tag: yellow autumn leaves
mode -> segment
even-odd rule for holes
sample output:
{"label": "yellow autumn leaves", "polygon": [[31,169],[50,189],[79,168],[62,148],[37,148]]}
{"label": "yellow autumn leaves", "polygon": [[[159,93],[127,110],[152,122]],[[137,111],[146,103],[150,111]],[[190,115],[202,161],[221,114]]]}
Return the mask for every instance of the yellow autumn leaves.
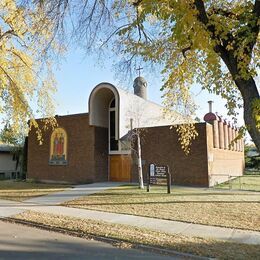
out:
{"label": "yellow autumn leaves", "polygon": [[[235,65],[238,71],[235,79],[239,78],[245,80],[256,75],[259,64],[259,38],[251,54],[247,44],[254,39],[254,32],[249,29],[254,20],[252,9],[254,1],[243,1],[239,0],[229,1],[224,0],[214,1],[202,1],[202,13],[200,13],[195,0],[167,0],[157,1],[143,0],[141,1],[133,1],[138,6],[133,8],[132,14],[129,18],[129,26],[122,34],[118,34],[124,41],[126,53],[133,55],[139,55],[146,63],[158,64],[162,68],[164,100],[166,111],[176,110],[187,118],[187,127],[177,127],[183,151],[188,152],[190,141],[196,137],[197,133],[190,119],[194,116],[196,107],[190,89],[193,84],[198,84],[211,93],[219,95],[227,101],[228,114],[236,115],[235,109],[242,106],[242,99],[239,90],[234,81],[234,77],[221,58],[220,49],[226,51],[233,57]],[[259,113],[258,106],[255,106],[254,113],[256,119]],[[152,23],[149,17],[153,16]]]}
{"label": "yellow autumn leaves", "polygon": [[[35,114],[32,107],[38,105],[38,116],[45,117],[49,117],[53,115],[54,111],[52,97],[55,91],[55,83],[52,74],[51,62],[48,56],[44,56],[46,48],[54,48],[49,43],[52,36],[52,22],[47,19],[43,9],[37,8],[31,10],[20,5],[14,0],[1,0],[0,5],[0,110],[2,118],[11,125],[14,132],[19,131],[26,128],[28,119],[37,129],[38,125],[34,119]],[[41,138],[39,130],[37,138]],[[51,120],[52,124],[55,121]]]}

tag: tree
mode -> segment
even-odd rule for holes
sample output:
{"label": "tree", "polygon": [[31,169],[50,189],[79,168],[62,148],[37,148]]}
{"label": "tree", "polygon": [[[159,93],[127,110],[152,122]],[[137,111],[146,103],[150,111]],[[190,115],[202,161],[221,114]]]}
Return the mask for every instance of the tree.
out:
{"label": "tree", "polygon": [[[140,189],[144,189],[143,175],[142,162],[142,155],[141,136],[145,130],[141,128],[140,127],[140,122],[142,119],[142,112],[140,104],[137,101],[134,106],[132,103],[129,113],[130,117],[130,130],[127,136],[128,142],[130,145],[130,149],[136,157],[137,159],[138,177],[139,183],[139,187]],[[135,128],[133,128],[133,125],[135,125]]]}
{"label": "tree", "polygon": [[[29,123],[37,128],[37,123],[34,119],[35,111],[33,111],[32,104],[37,103],[38,110],[36,111],[43,117],[50,117],[45,123],[55,123],[51,116],[54,114],[52,96],[55,90],[55,84],[52,75],[50,51],[55,49],[52,32],[53,22],[47,19],[43,8],[26,8],[16,3],[19,1],[11,0],[1,0],[0,5],[0,109],[1,115],[6,115],[3,119],[5,125],[7,123],[12,127],[12,132],[15,136],[22,129],[27,129],[27,120],[31,119]],[[40,131],[38,131],[38,138],[40,139]]]}
{"label": "tree", "polygon": [[22,135],[18,135],[15,133],[13,131],[10,125],[8,124],[6,124],[2,130],[0,132],[0,142],[5,143],[3,144],[19,145],[23,143],[23,139],[24,139]]}
{"label": "tree", "polygon": [[[143,175],[142,162],[142,155],[141,136],[142,132],[143,134],[143,129],[136,127],[138,128],[133,128],[134,119],[135,121],[139,121],[132,118],[130,118],[130,129],[127,135],[124,139],[123,142],[125,146],[126,146],[128,150],[131,150],[133,156],[134,155],[136,157],[137,161],[138,179],[139,183],[139,187],[140,189],[144,189]],[[135,117],[135,114],[131,113],[132,114],[130,115]]]}
{"label": "tree", "polygon": [[[230,115],[236,116],[236,108],[244,107],[244,119],[246,127],[257,147],[260,151],[260,104],[259,93],[255,80],[259,63],[259,30],[260,0],[235,0],[231,1],[217,0],[163,0],[159,1],[143,0],[116,0],[112,1],[106,0],[81,1],[73,0],[38,0],[41,5],[46,4],[49,8],[48,15],[56,18],[56,22],[61,29],[66,13],[75,11],[73,18],[77,20],[74,32],[78,38],[85,39],[86,47],[90,47],[96,42],[103,46],[108,46],[109,40],[114,39],[112,49],[123,58],[123,63],[130,67],[132,63],[141,58],[144,62],[157,64],[161,67],[164,78],[163,87],[165,104],[168,109],[179,109],[182,114],[188,117],[194,114],[195,107],[190,92],[190,88],[193,83],[199,83],[205,89],[226,99],[226,105]],[[188,132],[183,128],[180,132]]]}
{"label": "tree", "polygon": [[[186,113],[193,112],[189,107],[192,102],[189,90],[191,84],[197,82],[210,91],[221,96],[227,100],[227,106],[230,114],[235,114],[235,108],[243,105],[245,125],[259,150],[260,148],[260,135],[259,131],[260,123],[260,105],[259,93],[254,78],[256,76],[259,63],[259,26],[260,0],[252,1],[204,1],[200,0],[190,1],[154,1],[140,0],[133,3],[136,9],[136,15],[127,30],[122,32],[124,37],[127,31],[126,45],[129,53],[138,53],[143,59],[162,64],[165,81],[163,88],[166,105],[171,108],[182,102],[182,106]],[[140,32],[138,37],[132,33],[136,30]],[[155,30],[149,34],[150,29]]]}

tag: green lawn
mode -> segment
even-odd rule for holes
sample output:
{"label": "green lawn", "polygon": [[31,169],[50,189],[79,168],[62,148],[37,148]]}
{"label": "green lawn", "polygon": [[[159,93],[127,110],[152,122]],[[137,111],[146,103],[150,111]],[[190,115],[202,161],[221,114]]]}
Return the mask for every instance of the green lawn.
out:
{"label": "green lawn", "polygon": [[246,190],[256,191],[260,191],[260,175],[245,175],[235,178],[231,179],[230,182],[228,181],[224,183],[220,184],[217,185],[216,188],[227,189]]}
{"label": "green lawn", "polygon": [[253,170],[247,169],[244,171],[244,175],[260,175],[260,170],[254,170],[256,169]]}
{"label": "green lawn", "polygon": [[218,190],[202,188],[191,188],[177,187],[173,186],[171,195],[166,193],[166,187],[152,186],[151,192],[147,194],[146,190],[141,190],[136,186],[123,186],[108,190],[72,201],[66,203],[65,206],[72,207],[90,209],[111,212],[152,217],[156,218],[181,221],[203,224],[260,231],[260,192],[230,191]]}
{"label": "green lawn", "polygon": [[17,201],[21,201],[29,199],[34,197],[41,196],[56,192],[62,191],[70,187],[69,185],[47,184],[41,183],[37,183],[22,181],[6,180],[2,180],[4,181],[0,181],[0,199],[4,199]]}

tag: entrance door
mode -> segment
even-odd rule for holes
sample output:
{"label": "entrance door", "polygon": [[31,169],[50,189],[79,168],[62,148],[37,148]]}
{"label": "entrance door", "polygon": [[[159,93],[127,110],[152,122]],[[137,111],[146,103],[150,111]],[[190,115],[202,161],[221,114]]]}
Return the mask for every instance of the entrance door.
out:
{"label": "entrance door", "polygon": [[110,158],[110,181],[125,181],[127,182],[131,180],[131,166],[132,162],[131,155],[111,155],[109,156]]}

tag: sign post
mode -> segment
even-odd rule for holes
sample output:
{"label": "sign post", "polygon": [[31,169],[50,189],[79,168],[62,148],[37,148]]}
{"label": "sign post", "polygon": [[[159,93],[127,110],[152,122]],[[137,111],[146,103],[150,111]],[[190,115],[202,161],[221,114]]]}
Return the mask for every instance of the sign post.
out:
{"label": "sign post", "polygon": [[169,171],[169,167],[166,165],[157,165],[152,163],[152,164],[149,165],[149,171],[147,177],[147,192],[151,191],[150,190],[150,185],[167,185],[167,193],[171,193],[171,175]]}

